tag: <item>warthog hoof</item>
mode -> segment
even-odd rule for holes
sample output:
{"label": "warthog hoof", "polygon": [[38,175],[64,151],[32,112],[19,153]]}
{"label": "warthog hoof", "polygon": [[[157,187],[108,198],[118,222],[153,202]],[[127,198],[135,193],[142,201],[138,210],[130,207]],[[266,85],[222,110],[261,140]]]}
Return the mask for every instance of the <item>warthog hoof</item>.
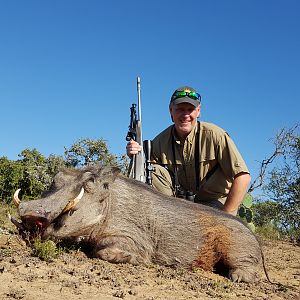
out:
{"label": "warthog hoof", "polygon": [[229,278],[234,282],[241,282],[254,283],[259,281],[258,275],[254,272],[249,272],[249,270],[246,270],[238,268],[236,269],[232,269],[229,273]]}
{"label": "warthog hoof", "polygon": [[121,250],[117,248],[104,248],[106,249],[102,249],[97,252],[97,257],[112,263],[130,263],[135,265],[139,264],[138,263],[135,258],[132,254],[126,251]]}

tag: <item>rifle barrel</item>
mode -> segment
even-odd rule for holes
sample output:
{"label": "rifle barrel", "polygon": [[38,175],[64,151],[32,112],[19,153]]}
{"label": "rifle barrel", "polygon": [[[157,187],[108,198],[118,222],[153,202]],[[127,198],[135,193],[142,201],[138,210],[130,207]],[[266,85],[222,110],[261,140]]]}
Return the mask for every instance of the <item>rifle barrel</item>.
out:
{"label": "rifle barrel", "polygon": [[137,85],[138,101],[138,120],[141,122],[142,121],[141,116],[141,82],[140,77],[137,77]]}

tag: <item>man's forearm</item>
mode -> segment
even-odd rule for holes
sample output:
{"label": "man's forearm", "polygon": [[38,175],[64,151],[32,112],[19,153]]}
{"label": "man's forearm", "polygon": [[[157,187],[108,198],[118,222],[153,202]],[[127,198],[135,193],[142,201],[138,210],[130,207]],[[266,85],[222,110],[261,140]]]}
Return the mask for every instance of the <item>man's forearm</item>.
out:
{"label": "man's forearm", "polygon": [[251,180],[250,174],[246,173],[240,173],[235,177],[231,188],[226,201],[223,208],[224,211],[231,214],[236,215],[238,209],[247,191],[248,186]]}

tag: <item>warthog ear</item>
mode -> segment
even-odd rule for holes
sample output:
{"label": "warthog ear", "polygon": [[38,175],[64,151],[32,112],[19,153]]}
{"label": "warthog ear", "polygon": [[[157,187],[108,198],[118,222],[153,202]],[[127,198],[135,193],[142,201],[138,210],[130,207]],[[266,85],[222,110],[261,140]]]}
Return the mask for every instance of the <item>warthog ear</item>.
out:
{"label": "warthog ear", "polygon": [[[121,171],[119,168],[115,167],[109,167],[111,168],[106,168],[102,170],[101,175],[102,179],[106,179],[103,183],[103,188],[107,190],[109,189],[109,181],[112,182],[114,182],[115,179]],[[107,180],[108,179],[110,180]]]}
{"label": "warthog ear", "polygon": [[113,167],[107,167],[102,169],[100,174],[99,174],[102,180],[103,178],[103,180],[107,179],[111,180],[113,182],[118,175],[121,171],[118,167],[111,166]]}
{"label": "warthog ear", "polygon": [[83,182],[84,189],[88,192],[92,193],[96,187],[97,182],[101,183],[102,184],[104,189],[108,189],[109,187],[109,183],[112,183],[121,171],[119,168],[115,167],[103,167],[105,168],[98,169],[88,170],[83,173],[81,179]]}
{"label": "warthog ear", "polygon": [[116,167],[112,167],[111,170],[113,174],[113,180],[120,174],[121,170],[120,168]]}

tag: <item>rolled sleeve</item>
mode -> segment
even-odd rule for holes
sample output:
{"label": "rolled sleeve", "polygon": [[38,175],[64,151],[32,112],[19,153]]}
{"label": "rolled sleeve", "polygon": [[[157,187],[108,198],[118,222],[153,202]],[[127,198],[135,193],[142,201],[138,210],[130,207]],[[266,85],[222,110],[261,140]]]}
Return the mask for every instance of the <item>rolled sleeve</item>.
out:
{"label": "rolled sleeve", "polygon": [[242,173],[249,173],[249,171],[243,158],[242,157],[235,144],[228,134],[225,131],[225,133],[221,139],[220,139],[218,147],[218,160],[222,169],[224,173],[227,177],[232,178],[236,176],[237,174]]}

